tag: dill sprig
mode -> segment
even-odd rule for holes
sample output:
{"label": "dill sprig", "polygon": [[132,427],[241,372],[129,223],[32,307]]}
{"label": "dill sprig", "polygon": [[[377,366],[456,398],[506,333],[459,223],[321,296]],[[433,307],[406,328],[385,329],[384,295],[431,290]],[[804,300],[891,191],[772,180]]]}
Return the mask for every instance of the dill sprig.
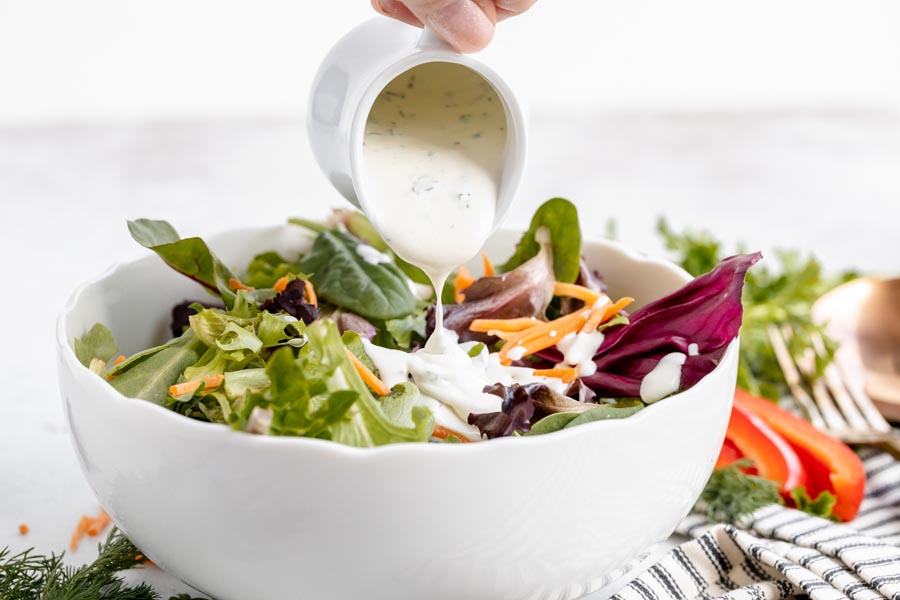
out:
{"label": "dill sprig", "polygon": [[737,461],[728,466],[713,472],[701,495],[700,499],[710,521],[715,522],[735,523],[740,516],[748,514],[766,505],[774,503],[782,503],[777,482],[757,476],[745,474],[741,469],[751,466],[751,462],[745,459]]}
{"label": "dill sprig", "polygon": [[[105,541],[99,545],[99,554],[94,562],[78,567],[67,566],[63,564],[64,553],[45,555],[36,554],[32,548],[13,555],[7,548],[0,550],[0,600],[160,600],[158,593],[145,583],[130,586],[119,574],[141,564],[146,560],[135,546],[117,530],[113,529]],[[184,595],[177,598],[192,600]]]}

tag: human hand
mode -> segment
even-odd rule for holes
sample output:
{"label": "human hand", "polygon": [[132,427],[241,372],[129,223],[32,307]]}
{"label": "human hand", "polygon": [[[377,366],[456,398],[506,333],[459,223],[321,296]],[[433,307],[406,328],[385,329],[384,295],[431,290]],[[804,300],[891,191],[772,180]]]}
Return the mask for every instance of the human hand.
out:
{"label": "human hand", "polygon": [[373,8],[379,13],[418,27],[426,26],[438,36],[460,52],[475,52],[484,48],[492,39],[497,22],[524,12],[533,5],[536,0],[372,0]]}

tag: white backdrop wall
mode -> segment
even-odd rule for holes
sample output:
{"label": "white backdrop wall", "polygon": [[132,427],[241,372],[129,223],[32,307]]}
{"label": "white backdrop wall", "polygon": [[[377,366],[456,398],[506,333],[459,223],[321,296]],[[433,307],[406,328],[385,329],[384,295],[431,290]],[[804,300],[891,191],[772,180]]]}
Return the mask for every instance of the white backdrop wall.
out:
{"label": "white backdrop wall", "polygon": [[[537,111],[589,109],[617,110],[738,109],[780,107],[900,108],[900,1],[888,0],[541,0],[529,14],[501,25],[497,36],[510,52],[505,69],[527,73],[525,94]],[[350,26],[373,15],[367,0],[0,0],[0,123],[89,119],[258,116],[302,116],[313,71],[331,43]]]}

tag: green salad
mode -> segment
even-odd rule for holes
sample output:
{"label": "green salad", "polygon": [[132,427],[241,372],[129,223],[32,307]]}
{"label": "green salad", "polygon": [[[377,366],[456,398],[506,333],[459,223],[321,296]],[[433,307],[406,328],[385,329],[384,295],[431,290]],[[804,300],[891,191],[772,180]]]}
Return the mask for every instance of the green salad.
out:
{"label": "green salad", "polygon": [[[577,211],[572,203],[556,197],[542,205],[508,258],[495,266],[485,255],[481,277],[461,266],[436,299],[424,273],[395,256],[362,213],[338,209],[327,223],[290,219],[310,235],[310,250],[299,256],[270,251],[248,257],[245,269],[225,265],[201,238],[181,238],[168,222],[142,219],[127,224],[134,239],[179,273],[198,283],[198,295],[159,311],[171,311],[171,340],[126,358],[118,355],[113,333],[99,323],[73,344],[78,359],[126,397],[159,404],[188,418],[215,423],[253,434],[320,438],[361,448],[403,442],[460,443],[500,437],[544,434],[596,420],[623,418],[693,385],[714,369],[741,326],[741,291],[746,271],[761,257],[758,253],[727,257],[676,292],[632,311],[629,297],[609,297],[602,275],[604,265],[587,265],[583,259]],[[435,329],[435,304],[441,299],[446,305],[441,333],[453,342],[449,350],[437,355],[424,346]]]}

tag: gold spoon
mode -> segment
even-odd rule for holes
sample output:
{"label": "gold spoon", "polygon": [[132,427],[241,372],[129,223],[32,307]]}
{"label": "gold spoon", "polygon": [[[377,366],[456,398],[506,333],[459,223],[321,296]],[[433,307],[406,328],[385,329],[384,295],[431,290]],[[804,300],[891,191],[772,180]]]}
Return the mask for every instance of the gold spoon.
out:
{"label": "gold spoon", "polygon": [[841,345],[834,358],[846,377],[857,380],[880,412],[890,421],[900,421],[900,279],[860,278],[838,286],[820,298],[814,305],[812,310],[813,318],[818,322],[826,324],[826,332]]}

